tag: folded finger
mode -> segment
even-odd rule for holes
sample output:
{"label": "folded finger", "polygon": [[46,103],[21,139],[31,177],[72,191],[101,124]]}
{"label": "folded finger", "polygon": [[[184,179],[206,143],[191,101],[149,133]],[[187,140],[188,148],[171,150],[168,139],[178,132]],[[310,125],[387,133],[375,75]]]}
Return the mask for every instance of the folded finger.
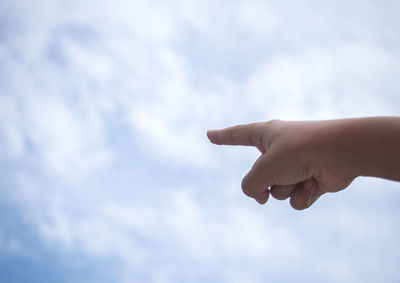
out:
{"label": "folded finger", "polygon": [[[314,179],[310,179],[298,184],[292,193],[290,197],[290,203],[292,207],[298,210],[302,210],[307,208],[311,205],[313,200],[313,196],[315,193],[316,186],[316,182]],[[314,195],[314,197],[314,202],[316,199]]]}
{"label": "folded finger", "polygon": [[242,186],[243,193],[250,197],[256,198],[263,194],[267,192],[269,187],[273,184],[272,179],[270,167],[267,153],[259,157],[254,164],[252,168],[244,178],[243,178],[241,186]]}
{"label": "folded finger", "polygon": [[284,200],[290,197],[290,196],[296,187],[297,184],[293,184],[295,185],[274,185],[270,188],[270,192],[272,196],[276,199],[280,200]]}
{"label": "folded finger", "polygon": [[255,199],[258,203],[263,204],[264,204],[268,201],[270,192],[269,191],[267,188],[266,191],[260,194],[259,196],[255,197]]}

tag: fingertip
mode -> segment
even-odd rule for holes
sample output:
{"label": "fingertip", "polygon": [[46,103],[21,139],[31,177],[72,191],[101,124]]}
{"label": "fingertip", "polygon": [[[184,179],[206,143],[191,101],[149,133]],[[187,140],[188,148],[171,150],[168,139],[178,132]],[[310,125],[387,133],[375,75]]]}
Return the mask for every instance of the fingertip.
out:
{"label": "fingertip", "polygon": [[211,142],[215,144],[218,144],[217,135],[216,130],[208,130],[207,132],[207,136],[210,141]]}
{"label": "fingertip", "polygon": [[312,203],[312,199],[315,192],[315,180],[311,179],[309,179],[299,184],[296,188],[291,195],[290,199],[290,203],[293,208],[297,210],[303,210],[310,207]]}
{"label": "fingertip", "polygon": [[266,204],[267,200],[260,200],[256,199],[257,202],[261,205],[262,205]]}
{"label": "fingertip", "polygon": [[262,205],[266,204],[269,198],[269,193],[268,191],[264,193],[260,196],[255,198],[256,201],[261,205]]}
{"label": "fingertip", "polygon": [[274,185],[270,188],[270,192],[273,197],[278,200],[285,200],[290,197],[291,193],[293,192],[296,187],[296,183],[295,185]]}

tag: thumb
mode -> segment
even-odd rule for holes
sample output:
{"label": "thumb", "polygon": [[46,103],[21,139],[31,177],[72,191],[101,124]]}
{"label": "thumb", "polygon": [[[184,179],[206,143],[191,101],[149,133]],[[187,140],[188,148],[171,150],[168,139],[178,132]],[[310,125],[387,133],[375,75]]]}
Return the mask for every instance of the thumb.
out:
{"label": "thumb", "polygon": [[246,176],[242,179],[242,189],[244,193],[248,196],[253,198],[258,199],[262,196],[268,194],[268,188],[274,184],[274,180],[272,168],[272,163],[268,153],[266,154],[262,154],[256,161],[251,169]]}

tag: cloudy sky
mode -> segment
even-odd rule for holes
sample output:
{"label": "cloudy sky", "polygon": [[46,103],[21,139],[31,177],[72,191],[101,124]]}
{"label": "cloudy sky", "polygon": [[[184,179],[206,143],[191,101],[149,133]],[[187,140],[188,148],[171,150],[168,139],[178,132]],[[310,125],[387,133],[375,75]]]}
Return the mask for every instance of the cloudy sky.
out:
{"label": "cloudy sky", "polygon": [[325,119],[379,115],[400,115],[400,2],[395,0],[277,1],[208,1],[192,0],[170,1],[145,1],[13,0],[0,3],[0,282],[358,282],[400,282],[400,244],[400,187],[398,183],[370,178],[356,179],[349,189],[336,194],[326,195],[307,211],[295,211],[288,203],[272,199],[263,207],[241,193],[240,180],[258,156],[256,149],[218,147],[206,141],[206,130],[235,124],[274,119]]}

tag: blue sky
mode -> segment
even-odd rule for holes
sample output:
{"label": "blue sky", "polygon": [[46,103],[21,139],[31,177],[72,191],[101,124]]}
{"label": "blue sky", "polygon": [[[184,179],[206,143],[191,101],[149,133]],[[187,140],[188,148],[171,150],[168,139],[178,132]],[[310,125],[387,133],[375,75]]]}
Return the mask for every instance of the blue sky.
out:
{"label": "blue sky", "polygon": [[357,179],[348,190],[322,197],[312,208],[301,212],[293,210],[288,203],[271,199],[265,206],[261,206],[241,193],[240,181],[258,155],[255,149],[219,147],[209,144],[205,135],[207,129],[270,119],[327,119],[379,115],[400,115],[400,37],[400,3],[396,1],[190,1],[23,1],[0,1],[0,282],[339,282],[399,282],[400,187],[398,183],[370,178]]}

